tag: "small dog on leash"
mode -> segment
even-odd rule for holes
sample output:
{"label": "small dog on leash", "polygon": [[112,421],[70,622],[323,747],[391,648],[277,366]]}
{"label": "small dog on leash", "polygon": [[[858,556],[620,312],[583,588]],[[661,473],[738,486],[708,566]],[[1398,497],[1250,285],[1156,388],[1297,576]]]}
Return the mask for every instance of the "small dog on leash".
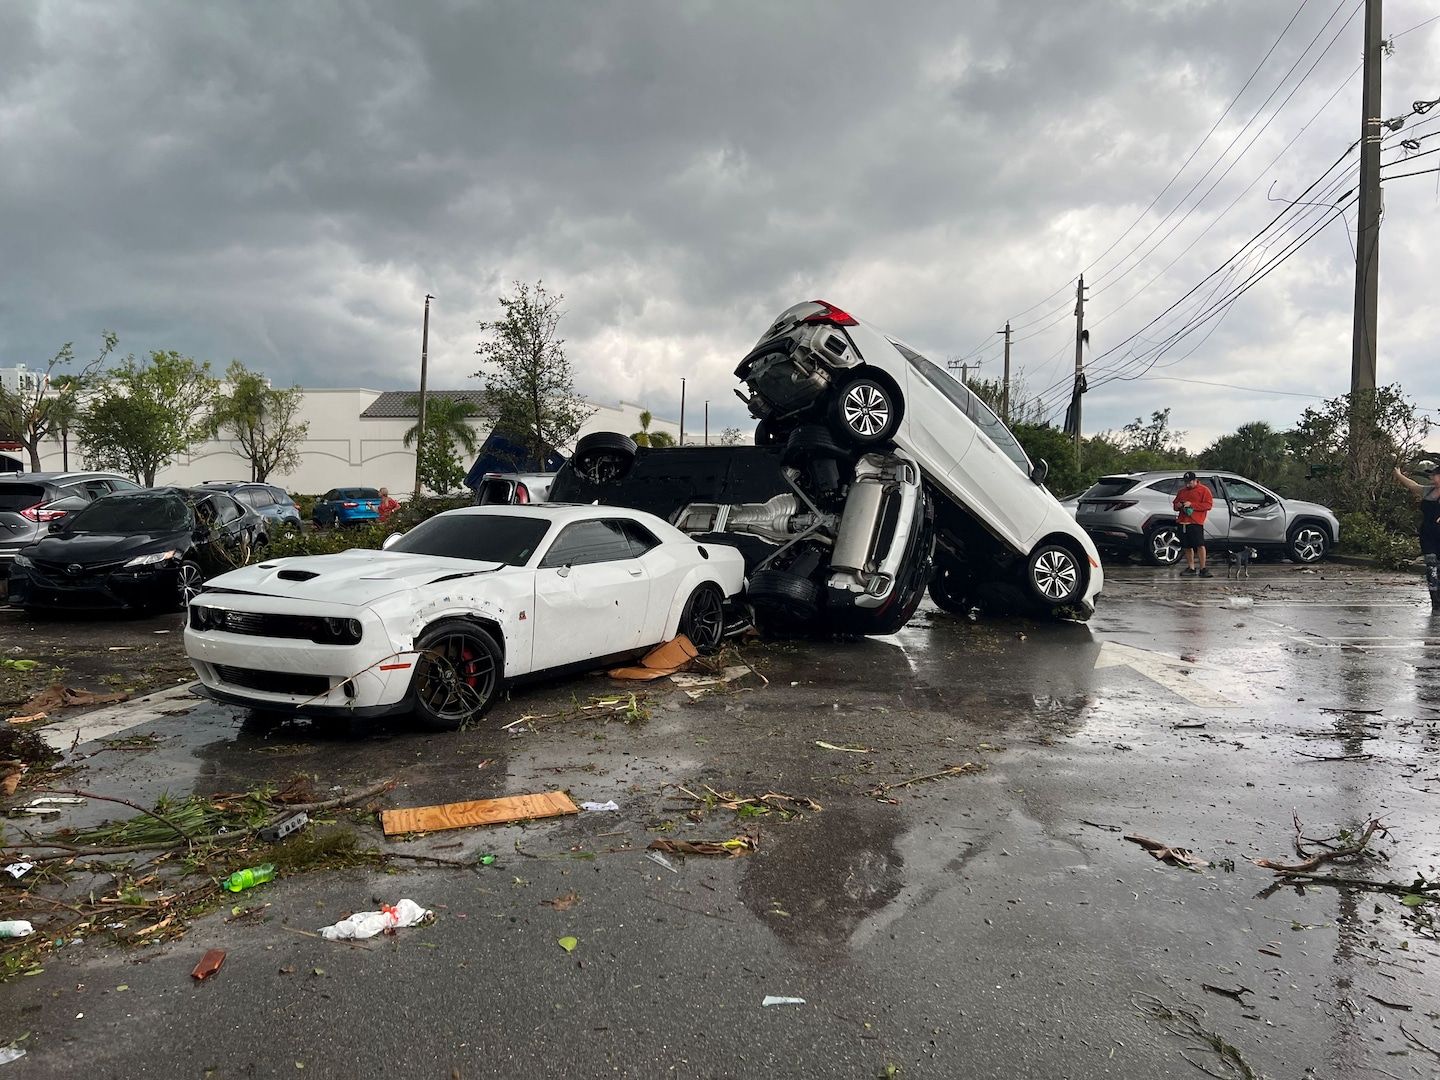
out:
{"label": "small dog on leash", "polygon": [[1243,577],[1248,579],[1251,560],[1258,558],[1258,552],[1253,547],[1243,547],[1229,552],[1227,557],[1229,565],[1228,577],[1236,579]]}

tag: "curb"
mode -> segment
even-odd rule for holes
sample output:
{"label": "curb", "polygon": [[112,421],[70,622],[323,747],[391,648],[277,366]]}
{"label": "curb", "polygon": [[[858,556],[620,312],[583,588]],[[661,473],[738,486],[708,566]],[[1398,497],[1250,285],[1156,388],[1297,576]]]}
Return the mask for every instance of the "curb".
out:
{"label": "curb", "polygon": [[[1372,557],[1359,555],[1339,554],[1330,554],[1326,556],[1326,561],[1352,566],[1391,572],[1404,572],[1405,568],[1398,570],[1392,567],[1387,567]],[[1408,564],[1409,569],[1423,570],[1424,564],[1422,560],[1415,560]]]}

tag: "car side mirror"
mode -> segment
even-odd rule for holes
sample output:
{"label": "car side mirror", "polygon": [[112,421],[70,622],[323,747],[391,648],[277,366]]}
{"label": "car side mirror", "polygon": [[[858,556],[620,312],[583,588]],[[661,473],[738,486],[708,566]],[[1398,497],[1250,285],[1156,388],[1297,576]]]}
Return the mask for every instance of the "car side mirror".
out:
{"label": "car side mirror", "polygon": [[1034,463],[1030,472],[1030,478],[1035,484],[1039,485],[1043,484],[1048,476],[1049,468],[1048,463],[1043,459]]}
{"label": "car side mirror", "polygon": [[557,573],[560,578],[568,578],[571,571],[571,564],[566,564],[560,567],[559,566]]}
{"label": "car side mirror", "polygon": [[384,539],[381,546],[383,550],[391,548],[395,543],[399,541],[404,534],[402,533],[392,533]]}

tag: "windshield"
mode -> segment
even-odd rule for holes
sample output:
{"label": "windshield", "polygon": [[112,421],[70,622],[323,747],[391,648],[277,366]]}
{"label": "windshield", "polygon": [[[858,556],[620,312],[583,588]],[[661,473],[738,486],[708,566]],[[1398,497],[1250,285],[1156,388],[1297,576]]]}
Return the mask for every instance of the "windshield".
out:
{"label": "windshield", "polygon": [[403,536],[387,550],[522,566],[529,560],[550,528],[550,522],[544,518],[523,516],[460,513],[440,515],[423,522]]}
{"label": "windshield", "polygon": [[1031,471],[1031,463],[1018,441],[996,414],[976,395],[960,381],[954,378],[929,360],[898,342],[892,342],[896,348],[924,378],[937,389],[983,432],[998,449],[1028,476]]}
{"label": "windshield", "polygon": [[187,531],[194,528],[194,520],[187,501],[172,493],[145,492],[133,494],[114,494],[95,500],[76,513],[69,514],[64,520],[64,532],[127,535],[156,534]]}
{"label": "windshield", "polygon": [[1090,488],[1085,491],[1081,497],[1085,499],[1110,499],[1125,494],[1137,485],[1138,479],[1127,477],[1102,477]]}

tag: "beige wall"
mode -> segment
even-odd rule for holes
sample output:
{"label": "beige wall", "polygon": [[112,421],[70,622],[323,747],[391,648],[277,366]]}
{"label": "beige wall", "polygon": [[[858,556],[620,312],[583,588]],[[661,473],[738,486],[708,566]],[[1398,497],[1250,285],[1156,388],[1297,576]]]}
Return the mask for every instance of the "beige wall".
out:
{"label": "beige wall", "polygon": [[[332,487],[357,485],[387,487],[396,495],[411,492],[414,483],[415,455],[401,441],[414,420],[361,419],[360,414],[379,397],[379,391],[360,389],[306,389],[299,418],[309,423],[308,437],[300,449],[300,465],[289,473],[272,475],[270,480],[296,493],[320,494]],[[157,483],[191,485],[209,480],[248,480],[249,466],[230,440],[212,440],[200,444],[161,470]],[[638,431],[642,406],[623,402],[610,404],[592,402],[595,413],[581,429],[581,436],[595,430],[613,430],[628,434]],[[41,463],[45,470],[60,470],[63,456],[58,442],[47,442]],[[650,428],[678,435],[678,423],[656,419]],[[72,440],[69,457],[71,469],[84,468],[83,458]],[[489,425],[479,421],[476,425],[478,440],[488,435]]]}

